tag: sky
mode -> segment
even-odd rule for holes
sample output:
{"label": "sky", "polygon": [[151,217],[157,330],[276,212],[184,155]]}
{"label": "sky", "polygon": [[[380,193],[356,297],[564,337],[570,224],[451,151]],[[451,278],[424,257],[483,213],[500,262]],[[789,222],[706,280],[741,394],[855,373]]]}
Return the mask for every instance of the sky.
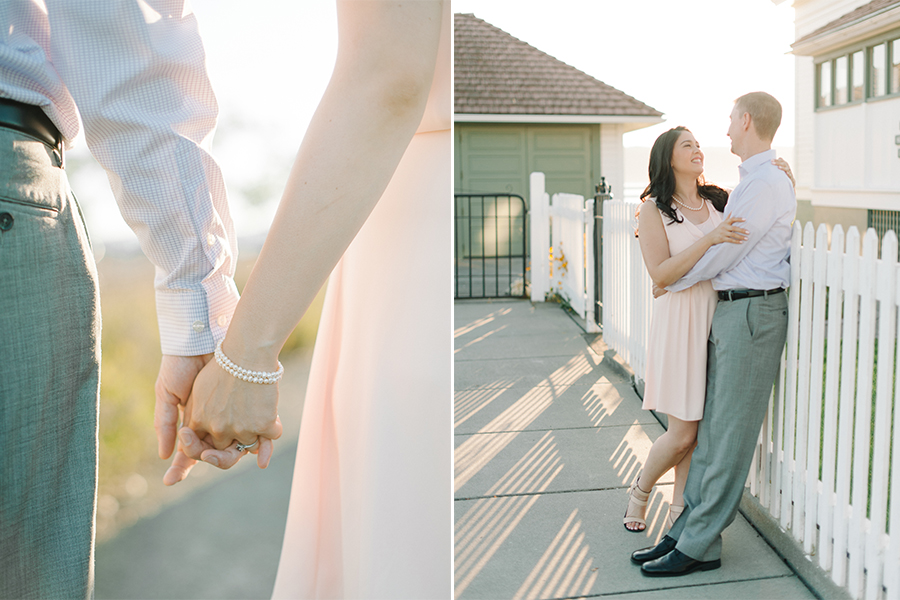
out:
{"label": "sky", "polygon": [[[665,113],[665,123],[627,134],[623,143],[627,146],[649,146],[660,133],[677,124],[690,128],[702,146],[728,147],[726,131],[733,100],[745,92],[764,89],[777,97],[784,105],[784,119],[774,145],[794,146],[793,56],[788,54],[793,37],[793,10],[787,1],[778,7],[770,0],[498,0],[452,0],[453,12],[470,12],[526,42]],[[206,51],[208,70],[220,107],[219,124],[212,150],[223,170],[239,238],[262,235],[271,221],[297,148],[330,77],[337,48],[336,12],[333,0],[255,0],[250,11],[245,0],[192,0]],[[96,244],[135,239],[119,216],[104,173],[92,163],[82,138],[70,157],[87,167],[69,172]]]}

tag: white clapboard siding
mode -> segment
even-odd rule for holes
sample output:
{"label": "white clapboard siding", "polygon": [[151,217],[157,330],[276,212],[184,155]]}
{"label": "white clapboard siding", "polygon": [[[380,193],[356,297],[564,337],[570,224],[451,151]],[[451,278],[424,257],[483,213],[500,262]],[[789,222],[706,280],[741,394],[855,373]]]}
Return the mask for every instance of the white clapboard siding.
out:
{"label": "white clapboard siding", "polygon": [[[881,242],[881,258],[877,233],[870,229],[861,241],[858,229],[835,226],[829,235],[827,228],[795,223],[793,230],[788,335],[782,365],[762,428],[747,483],[749,490],[795,539],[814,562],[855,599],[900,599],[900,411],[894,412],[895,385],[900,379],[900,361],[894,360],[899,331],[900,280],[897,236],[889,231]],[[650,287],[633,234],[635,204],[606,201],[604,211],[604,338],[642,377],[650,312]]]}

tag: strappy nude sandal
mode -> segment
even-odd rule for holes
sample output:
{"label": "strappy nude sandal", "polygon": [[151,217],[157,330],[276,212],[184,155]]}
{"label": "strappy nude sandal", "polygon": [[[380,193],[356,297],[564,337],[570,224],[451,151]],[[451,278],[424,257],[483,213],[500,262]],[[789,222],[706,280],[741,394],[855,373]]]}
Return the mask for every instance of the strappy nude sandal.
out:
{"label": "strappy nude sandal", "polygon": [[[629,497],[629,501],[623,521],[623,525],[626,530],[630,532],[637,533],[644,531],[646,524],[644,517],[629,516],[629,512],[633,507],[637,507],[643,512],[646,508],[650,494],[650,492],[646,492],[641,489],[638,484],[640,477],[639,472],[634,481],[627,491]],[[630,523],[635,523],[642,526],[638,529],[631,529],[626,526]]]}
{"label": "strappy nude sandal", "polygon": [[684,505],[672,505],[670,504],[666,522],[667,531],[673,527],[675,522],[679,517],[682,513],[684,509]]}

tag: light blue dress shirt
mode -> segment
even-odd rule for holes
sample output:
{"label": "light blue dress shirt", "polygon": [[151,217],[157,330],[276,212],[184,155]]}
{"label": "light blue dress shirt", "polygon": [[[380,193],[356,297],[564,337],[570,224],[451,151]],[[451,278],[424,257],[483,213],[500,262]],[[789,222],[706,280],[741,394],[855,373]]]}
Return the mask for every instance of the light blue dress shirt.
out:
{"label": "light blue dress shirt", "polygon": [[726,216],[742,217],[746,221],[738,225],[749,231],[748,239],[742,244],[723,243],[712,246],[687,274],[666,289],[671,292],[681,291],[703,280],[711,280],[714,290],[746,289],[765,290],[788,287],[790,280],[790,247],[793,222],[796,210],[796,201],[793,187],[787,175],[770,162],[777,157],[774,149],[751,156],[739,166],[740,182],[730,195],[725,211]]}
{"label": "light blue dress shirt", "polygon": [[156,304],[163,354],[188,355],[212,353],[218,340],[224,337],[239,295],[233,279],[238,248],[222,173],[209,151],[219,109],[206,72],[205,55],[196,20],[187,0],[1,0],[0,5],[0,97],[42,107],[70,145],[83,122],[87,144],[95,158],[105,168],[122,215],[135,232],[146,255],[156,266]]}

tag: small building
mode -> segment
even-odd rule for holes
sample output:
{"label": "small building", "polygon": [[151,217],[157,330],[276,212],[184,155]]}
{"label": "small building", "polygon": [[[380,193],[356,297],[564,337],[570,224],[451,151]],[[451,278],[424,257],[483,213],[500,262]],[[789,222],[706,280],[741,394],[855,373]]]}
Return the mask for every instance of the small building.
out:
{"label": "small building", "polygon": [[[797,177],[798,218],[828,225],[857,226],[863,233],[867,227],[875,227],[881,235],[888,229],[900,230],[900,0],[794,0],[796,41],[792,45],[796,60],[796,123],[794,171]],[[787,0],[772,0],[777,5]]]}
{"label": "small building", "polygon": [[455,193],[505,193],[522,195],[527,202],[529,174],[535,171],[545,172],[547,193],[565,192],[591,197],[601,177],[605,177],[616,197],[622,198],[624,189],[624,152],[622,138],[624,133],[663,122],[662,113],[638,100],[539,50],[471,14],[455,14],[454,57]]}

